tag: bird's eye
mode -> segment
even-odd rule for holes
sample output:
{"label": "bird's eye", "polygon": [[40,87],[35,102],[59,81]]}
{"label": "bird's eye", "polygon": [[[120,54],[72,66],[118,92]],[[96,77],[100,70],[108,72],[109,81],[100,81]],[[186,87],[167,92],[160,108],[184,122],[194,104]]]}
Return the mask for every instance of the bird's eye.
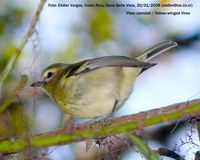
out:
{"label": "bird's eye", "polygon": [[53,74],[52,72],[48,72],[47,74],[47,78],[51,78]]}

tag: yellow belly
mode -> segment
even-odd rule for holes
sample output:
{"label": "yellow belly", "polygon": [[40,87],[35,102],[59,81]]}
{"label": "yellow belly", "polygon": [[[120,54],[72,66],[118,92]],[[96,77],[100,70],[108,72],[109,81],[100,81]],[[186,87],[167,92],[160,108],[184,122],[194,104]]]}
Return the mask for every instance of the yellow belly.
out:
{"label": "yellow belly", "polygon": [[94,118],[110,114],[111,113],[115,103],[115,101],[118,101],[116,109],[119,109],[123,104],[130,94],[136,77],[140,71],[140,69],[132,68],[124,68],[104,67],[106,68],[101,68],[87,73],[74,76],[67,78],[59,85],[58,89],[64,87],[64,92],[59,95],[63,96],[55,97],[54,98],[60,107],[67,113],[75,117],[88,118]]}

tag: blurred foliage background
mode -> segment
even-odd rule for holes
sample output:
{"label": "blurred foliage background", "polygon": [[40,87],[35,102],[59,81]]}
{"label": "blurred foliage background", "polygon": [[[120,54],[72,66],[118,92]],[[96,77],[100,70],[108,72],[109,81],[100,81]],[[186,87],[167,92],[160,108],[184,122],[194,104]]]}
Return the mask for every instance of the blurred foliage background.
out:
{"label": "blurred foliage background", "polygon": [[[2,103],[12,94],[13,88],[15,88],[22,74],[27,74],[29,78],[29,82],[17,95],[14,101],[4,113],[0,115],[0,139],[12,138],[13,136],[47,131],[55,129],[62,125],[62,118],[63,114],[49,98],[40,90],[36,90],[28,86],[32,82],[38,79],[43,68],[55,62],[72,63],[83,59],[108,55],[125,55],[132,56],[155,44],[168,39],[176,41],[179,45],[177,48],[160,56],[153,61],[159,63],[159,65],[141,75],[135,85],[134,92],[125,105],[115,116],[124,115],[167,105],[191,99],[198,97],[200,77],[200,57],[199,53],[200,45],[200,21],[198,15],[200,4],[194,0],[188,2],[193,4],[192,8],[107,8],[70,8],[48,7],[48,3],[93,3],[92,1],[76,0],[77,1],[63,0],[53,0],[47,2],[42,12],[41,18],[32,37],[29,40],[16,66],[4,84],[0,96],[0,103]],[[24,0],[1,0],[0,11],[0,75],[6,65],[13,55],[17,46],[26,32],[39,0],[32,0],[28,1]],[[171,134],[174,124],[168,124],[151,128],[147,132],[149,135],[147,141],[153,149],[163,146],[171,148],[181,146],[179,153],[187,158],[192,159],[196,150],[199,150],[199,145],[198,134],[193,133],[193,141],[198,145],[191,147],[186,136],[188,129],[196,126],[190,125],[177,127],[175,131]],[[57,160],[66,159],[92,159],[94,155],[92,151],[85,154],[85,147],[84,143],[49,148],[46,152],[48,158]],[[190,11],[192,15],[180,16],[134,16],[126,15],[126,10],[135,11],[158,10],[162,11],[173,10],[181,10]],[[142,157],[138,153],[131,150],[120,156],[120,159],[139,159]],[[147,2],[149,3],[183,3],[177,0],[152,0]],[[114,1],[108,1],[94,1],[101,3],[122,3],[120,0]],[[135,3],[135,1],[127,0],[123,3]],[[140,1],[140,3],[148,3],[144,0]],[[182,140],[188,145],[182,145]],[[185,150],[190,150],[186,154]]]}

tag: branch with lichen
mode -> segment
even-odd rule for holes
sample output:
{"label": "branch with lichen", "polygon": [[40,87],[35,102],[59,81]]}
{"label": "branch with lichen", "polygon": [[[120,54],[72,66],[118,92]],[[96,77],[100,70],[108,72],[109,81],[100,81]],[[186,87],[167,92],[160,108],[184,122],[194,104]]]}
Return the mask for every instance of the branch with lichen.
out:
{"label": "branch with lichen", "polygon": [[15,137],[15,141],[5,140],[0,142],[0,152],[4,153],[8,153],[17,152],[27,149],[30,147],[40,148],[52,146],[56,145],[69,144],[75,142],[96,138],[105,135],[111,135],[121,133],[126,133],[132,131],[140,131],[140,130],[150,126],[162,123],[167,123],[171,122],[175,120],[182,119],[190,117],[198,116],[200,112],[200,99],[175,104],[165,107],[135,114],[107,120],[107,123],[101,121],[96,123],[91,124],[87,124],[75,125],[73,128],[73,134],[66,134],[64,130],[61,129],[54,131],[43,133],[38,134],[30,136],[20,137]]}

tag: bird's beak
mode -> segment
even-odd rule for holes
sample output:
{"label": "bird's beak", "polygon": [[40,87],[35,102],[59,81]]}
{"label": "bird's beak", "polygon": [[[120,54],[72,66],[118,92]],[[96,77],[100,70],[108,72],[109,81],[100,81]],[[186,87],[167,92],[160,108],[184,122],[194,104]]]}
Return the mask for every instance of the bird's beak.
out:
{"label": "bird's beak", "polygon": [[33,83],[32,82],[31,87],[43,87],[45,82],[43,81],[38,81]]}

